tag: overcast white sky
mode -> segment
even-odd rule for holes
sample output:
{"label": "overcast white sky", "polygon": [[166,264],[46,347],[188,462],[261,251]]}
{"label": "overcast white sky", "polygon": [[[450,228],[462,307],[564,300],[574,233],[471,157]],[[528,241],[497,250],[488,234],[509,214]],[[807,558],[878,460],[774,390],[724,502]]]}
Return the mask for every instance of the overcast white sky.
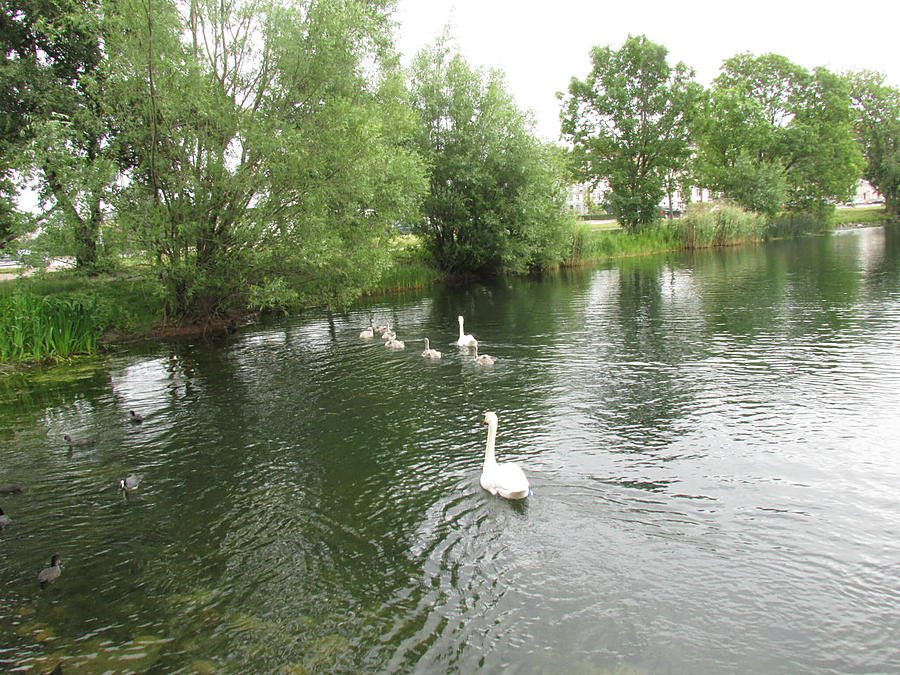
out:
{"label": "overcast white sky", "polygon": [[900,0],[871,0],[863,2],[760,0],[738,4],[727,0],[612,0],[554,0],[550,2],[524,2],[520,0],[399,0],[396,18],[399,22],[398,44],[406,65],[420,48],[433,42],[449,24],[464,57],[474,66],[499,68],[505,72],[509,88],[521,108],[534,111],[538,133],[547,140],[557,140],[559,105],[554,93],[566,90],[571,77],[585,78],[590,68],[589,51],[594,45],[620,47],[629,34],[644,34],[651,40],[668,48],[670,65],[680,61],[695,69],[699,82],[709,86],[723,60],[741,52],[777,53],[809,69],[822,65],[833,71],[868,69],[883,72],[891,85],[900,87]]}

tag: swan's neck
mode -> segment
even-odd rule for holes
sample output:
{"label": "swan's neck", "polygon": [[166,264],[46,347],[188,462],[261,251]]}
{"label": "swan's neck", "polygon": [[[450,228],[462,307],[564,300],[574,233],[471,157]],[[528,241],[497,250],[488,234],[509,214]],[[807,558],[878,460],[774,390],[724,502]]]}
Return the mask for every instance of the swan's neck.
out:
{"label": "swan's neck", "polygon": [[429,340],[428,338],[427,338],[424,339],[425,344],[425,348],[427,352],[430,349]]}
{"label": "swan's neck", "polygon": [[463,321],[460,317],[459,324],[459,338],[462,339],[464,335]]}
{"label": "swan's neck", "polygon": [[484,462],[485,466],[496,464],[495,449],[495,445],[497,428],[495,424],[489,423],[488,428],[488,434]]}

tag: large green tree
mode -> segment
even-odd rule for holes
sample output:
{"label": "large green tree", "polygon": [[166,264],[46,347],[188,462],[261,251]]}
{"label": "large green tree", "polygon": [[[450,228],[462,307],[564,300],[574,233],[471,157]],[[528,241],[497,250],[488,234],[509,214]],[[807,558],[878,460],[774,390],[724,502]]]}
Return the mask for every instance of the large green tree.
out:
{"label": "large green tree", "polygon": [[779,55],[740,54],[725,61],[705,104],[697,126],[698,177],[711,189],[735,201],[746,208],[773,216],[781,207],[824,215],[829,211],[831,201],[845,199],[860,175],[861,157],[853,136],[849,94],[846,82],[822,67],[810,72]]}
{"label": "large green tree", "polygon": [[655,219],[669,178],[687,171],[691,151],[690,125],[702,88],[693,81],[693,71],[680,62],[673,67],[668,65],[666,48],[650,41],[644,36],[630,36],[620,50],[596,47],[591,51],[592,69],[585,80],[572,79],[561,116],[563,137],[572,143],[574,160],[581,176],[596,186],[609,185],[608,202],[615,216],[628,229],[634,229]]}
{"label": "large green tree", "polygon": [[384,231],[415,208],[423,186],[420,162],[406,147],[413,128],[397,60],[392,49],[390,3],[361,0],[190,0],[187,4],[165,0],[116,0],[117,26],[107,47],[114,65],[120,157],[130,179],[120,207],[120,219],[153,255],[170,317],[221,315],[252,298],[259,306],[286,304],[312,297],[335,304],[353,298],[381,269],[388,254]]}
{"label": "large green tree", "polygon": [[423,206],[423,218],[416,228],[439,267],[450,275],[485,275],[504,269],[518,271],[546,266],[560,259],[565,237],[564,165],[558,152],[536,140],[530,118],[516,106],[499,71],[486,72],[472,67],[450,47],[446,37],[417,55],[411,69],[413,104],[421,119],[416,145],[427,162],[430,188]]}
{"label": "large green tree", "polygon": [[866,161],[864,176],[885,198],[887,211],[895,215],[900,213],[900,90],[886,85],[883,73],[863,71],[847,75],[856,116],[855,130]]}
{"label": "large green tree", "polygon": [[85,96],[85,85],[102,59],[99,6],[94,0],[0,0],[0,43],[2,50],[0,57],[0,243],[12,235],[16,199],[19,191],[13,180],[14,171],[26,171],[34,166],[25,162],[23,155],[30,155],[35,146],[30,144],[44,145],[40,139],[49,123],[60,127],[73,119],[75,102]]}

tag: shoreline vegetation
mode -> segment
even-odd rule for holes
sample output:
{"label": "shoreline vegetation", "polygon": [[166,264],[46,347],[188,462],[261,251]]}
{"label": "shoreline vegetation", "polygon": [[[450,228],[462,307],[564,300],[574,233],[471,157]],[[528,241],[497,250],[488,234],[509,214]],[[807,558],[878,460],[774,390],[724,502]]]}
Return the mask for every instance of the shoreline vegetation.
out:
{"label": "shoreline vegetation", "polygon": [[[339,3],[298,2],[193,6],[187,13],[170,4],[37,7],[7,12],[10,98],[0,103],[6,126],[0,125],[0,250],[16,256],[34,271],[27,279],[0,282],[0,372],[9,364],[62,362],[122,340],[226,335],[262,314],[293,314],[315,307],[341,313],[363,298],[440,283],[458,284],[483,278],[531,274],[644,253],[727,246],[801,235],[834,227],[836,206],[853,198],[863,177],[895,216],[900,210],[897,140],[900,136],[900,91],[885,84],[882,73],[810,70],[778,54],[739,54],[725,60],[710,88],[700,84],[687,63],[669,64],[667,48],[634,34],[619,47],[597,45],[591,49],[591,70],[560,93],[559,143],[539,138],[531,113],[518,107],[502,70],[469,64],[449,29],[402,64],[390,3],[355,0]],[[619,227],[577,221],[570,200],[614,217]],[[659,209],[695,199],[700,200],[668,220]],[[71,265],[75,270],[53,272],[46,261]],[[24,209],[25,189],[33,193],[35,203]]]}
{"label": "shoreline vegetation", "polygon": [[[231,313],[202,321],[166,323],[162,295],[135,261],[110,274],[91,277],[67,269],[22,276],[5,269],[0,287],[0,375],[27,369],[43,363],[65,362],[77,356],[93,354],[111,344],[136,340],[161,340],[191,337],[220,337],[234,332],[238,326],[253,322],[260,312]],[[731,205],[704,203],[692,205],[682,219],[662,220],[632,233],[624,230],[614,221],[582,221],[573,225],[563,268],[589,265],[616,258],[680,250],[755,244],[766,240],[830,232],[837,229],[886,224],[892,221],[883,206],[836,210],[829,224],[823,225],[811,217],[785,215],[767,223],[761,216]],[[362,298],[388,295],[453,281],[429,264],[417,236],[397,234],[390,263],[377,282],[362,290]],[[290,311],[295,314],[320,306],[313,300]]]}

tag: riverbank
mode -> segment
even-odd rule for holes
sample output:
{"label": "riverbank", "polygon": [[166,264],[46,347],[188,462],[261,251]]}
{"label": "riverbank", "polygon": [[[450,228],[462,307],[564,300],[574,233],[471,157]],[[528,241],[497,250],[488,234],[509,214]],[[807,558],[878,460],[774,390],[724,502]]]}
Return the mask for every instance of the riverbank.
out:
{"label": "riverbank", "polygon": [[[143,339],[158,340],[223,337],[233,333],[241,326],[256,321],[259,313],[250,309],[173,323],[165,320],[161,297],[149,268],[133,265],[117,273],[88,278],[68,269],[12,278],[9,268],[4,269],[5,283],[0,285],[0,375],[44,361],[58,361],[93,352],[112,344]],[[581,222],[574,228],[563,266],[590,265],[610,259],[684,249],[744,245],[784,236],[798,236],[803,233],[880,225],[891,221],[883,207],[837,209],[832,222],[826,228],[806,217],[787,217],[766,225],[758,216],[730,207],[704,205],[683,218],[659,223],[638,232],[627,233],[613,220]],[[362,290],[362,297],[373,297],[426,287],[445,280],[442,274],[429,264],[418,240],[414,235],[397,235],[392,262],[376,283]],[[294,308],[298,313],[311,307]]]}

